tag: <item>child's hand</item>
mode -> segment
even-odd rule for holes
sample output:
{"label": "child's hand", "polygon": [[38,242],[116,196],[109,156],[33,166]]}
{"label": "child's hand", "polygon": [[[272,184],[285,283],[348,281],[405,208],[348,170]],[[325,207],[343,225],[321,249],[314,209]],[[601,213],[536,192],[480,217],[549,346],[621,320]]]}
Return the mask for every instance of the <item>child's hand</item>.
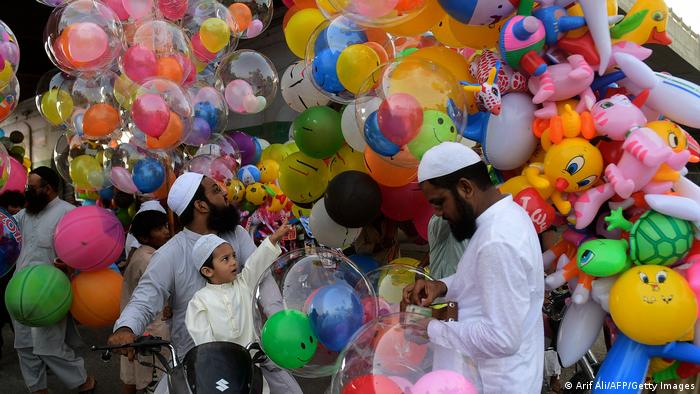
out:
{"label": "child's hand", "polygon": [[269,237],[272,244],[275,245],[279,244],[280,240],[281,240],[291,231],[292,227],[292,226],[288,224],[288,220],[286,218],[285,220],[279,228]]}

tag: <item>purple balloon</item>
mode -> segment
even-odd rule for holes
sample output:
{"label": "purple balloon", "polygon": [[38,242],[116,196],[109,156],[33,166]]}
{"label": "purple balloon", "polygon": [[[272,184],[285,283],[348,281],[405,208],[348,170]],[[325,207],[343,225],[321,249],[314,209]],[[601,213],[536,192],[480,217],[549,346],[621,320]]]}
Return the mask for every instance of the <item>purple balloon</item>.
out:
{"label": "purple balloon", "polygon": [[199,117],[195,117],[193,122],[191,131],[184,142],[188,145],[198,145],[205,144],[211,136],[211,128],[208,122],[204,119]]}
{"label": "purple balloon", "polygon": [[256,154],[256,146],[254,141],[252,137],[245,133],[236,131],[227,136],[234,141],[240,152],[241,156],[241,165],[253,164]]}

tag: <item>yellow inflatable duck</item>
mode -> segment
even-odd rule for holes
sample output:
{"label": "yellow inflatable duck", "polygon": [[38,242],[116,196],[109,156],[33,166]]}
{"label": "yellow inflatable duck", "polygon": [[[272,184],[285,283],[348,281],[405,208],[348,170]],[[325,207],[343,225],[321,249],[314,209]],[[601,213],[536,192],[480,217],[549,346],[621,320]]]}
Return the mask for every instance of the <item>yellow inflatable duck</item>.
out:
{"label": "yellow inflatable duck", "polygon": [[596,134],[593,119],[589,111],[584,111],[579,114],[572,108],[576,106],[575,101],[568,101],[561,105],[558,102],[558,115],[548,119],[535,118],[533,122],[533,131],[536,137],[540,138],[542,146],[548,150],[552,143],[557,144],[565,138],[572,138],[581,136],[588,140],[592,139]]}
{"label": "yellow inflatable duck", "polygon": [[521,175],[508,180],[499,188],[502,193],[508,193],[515,196],[523,190],[529,187],[534,188],[543,199],[550,199],[559,212],[564,215],[568,215],[571,210],[571,203],[563,197],[563,193],[582,192],[593,186],[599,178],[603,169],[603,159],[599,150],[583,138],[566,138],[560,143],[552,146],[547,150],[543,163],[532,163],[522,171]]}
{"label": "yellow inflatable duck", "polygon": [[610,29],[611,36],[614,44],[620,41],[627,41],[635,43],[639,45],[650,44],[670,45],[672,41],[666,30],[669,11],[667,6],[663,0],[638,0],[631,8],[623,20]]}
{"label": "yellow inflatable duck", "polygon": [[[647,123],[646,127],[650,128],[677,153],[688,149],[688,141],[686,132],[672,121],[665,120],[655,121]],[[680,173],[664,163],[659,169],[653,179],[653,181],[660,182],[665,182],[669,181],[674,182],[680,177]],[[700,159],[696,156],[691,156],[689,162],[697,163]]]}

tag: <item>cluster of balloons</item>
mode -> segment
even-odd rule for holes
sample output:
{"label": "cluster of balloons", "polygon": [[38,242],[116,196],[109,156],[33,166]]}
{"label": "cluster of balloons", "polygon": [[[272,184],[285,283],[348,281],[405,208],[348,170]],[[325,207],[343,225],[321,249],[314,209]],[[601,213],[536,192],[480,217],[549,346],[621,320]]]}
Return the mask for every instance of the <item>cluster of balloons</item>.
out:
{"label": "cluster of balloons", "polygon": [[19,95],[19,84],[16,75],[17,70],[19,66],[20,55],[18,42],[13,32],[4,22],[0,21],[0,121],[6,120],[16,107],[18,103]]}

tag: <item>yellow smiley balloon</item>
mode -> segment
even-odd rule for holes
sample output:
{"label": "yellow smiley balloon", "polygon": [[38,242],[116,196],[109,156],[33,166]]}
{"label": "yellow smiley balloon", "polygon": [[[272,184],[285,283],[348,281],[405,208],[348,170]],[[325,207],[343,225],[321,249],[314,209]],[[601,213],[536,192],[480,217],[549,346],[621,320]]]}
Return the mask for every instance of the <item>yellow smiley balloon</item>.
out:
{"label": "yellow smiley balloon", "polygon": [[686,279],[672,269],[664,266],[652,265],[644,265],[631,268],[619,277],[611,289],[609,299],[609,307],[611,315],[616,325],[625,335],[638,342],[650,345],[660,345],[675,341],[683,341],[692,340],[693,330],[697,315],[697,303],[696,298]]}
{"label": "yellow smiley balloon", "polygon": [[333,156],[329,165],[331,179],[343,172],[352,170],[368,173],[364,161],[364,154],[351,148],[349,145],[342,146],[337,153]]}
{"label": "yellow smiley balloon", "polygon": [[336,71],[340,82],[346,89],[354,94],[358,93],[365,83],[370,77],[374,77],[371,86],[374,86],[380,77],[379,73],[375,71],[380,64],[380,59],[376,52],[368,46],[363,44],[353,44],[342,50],[336,64]]}
{"label": "yellow smiley balloon", "polygon": [[315,201],[321,197],[324,193],[329,180],[329,170],[325,163],[321,160],[312,158],[299,151],[290,155],[280,164],[279,177],[279,183],[280,187],[286,196],[294,202],[305,203],[309,203]]}

